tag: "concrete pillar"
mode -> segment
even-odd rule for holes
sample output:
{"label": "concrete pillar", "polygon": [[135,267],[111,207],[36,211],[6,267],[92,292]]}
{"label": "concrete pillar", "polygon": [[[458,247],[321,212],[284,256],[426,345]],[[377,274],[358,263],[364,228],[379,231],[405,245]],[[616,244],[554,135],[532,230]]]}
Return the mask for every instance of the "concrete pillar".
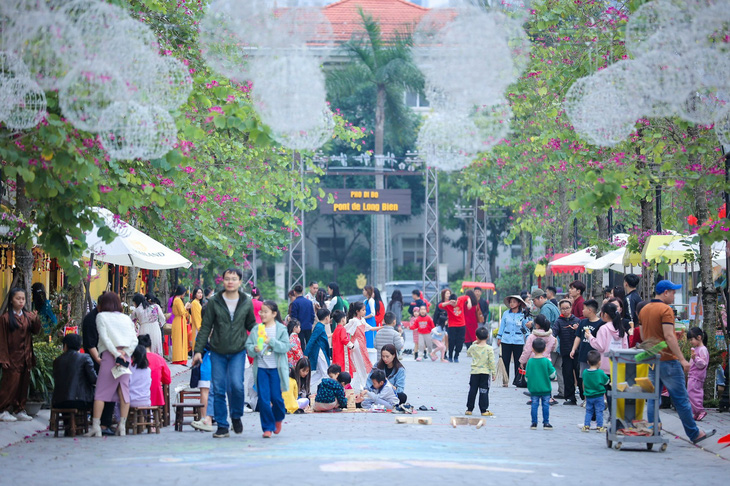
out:
{"label": "concrete pillar", "polygon": [[444,263],[440,263],[438,267],[438,280],[439,284],[448,282],[448,264]]}
{"label": "concrete pillar", "polygon": [[275,281],[276,293],[279,298],[286,300],[286,293],[287,291],[285,287],[286,275],[286,264],[283,262],[275,262]]}

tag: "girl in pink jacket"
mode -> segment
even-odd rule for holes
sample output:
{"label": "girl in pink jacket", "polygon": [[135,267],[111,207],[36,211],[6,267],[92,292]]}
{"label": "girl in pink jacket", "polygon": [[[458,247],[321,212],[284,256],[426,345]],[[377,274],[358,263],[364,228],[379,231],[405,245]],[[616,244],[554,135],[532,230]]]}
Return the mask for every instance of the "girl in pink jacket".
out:
{"label": "girl in pink jacket", "polygon": [[591,347],[601,353],[601,358],[600,369],[609,375],[611,374],[610,361],[607,354],[612,350],[628,349],[628,339],[623,325],[621,316],[616,305],[611,303],[605,303],[601,310],[601,319],[606,323],[598,329],[597,336],[593,337],[588,329],[586,329],[586,336],[589,340]]}
{"label": "girl in pink jacket", "polygon": [[703,405],[704,391],[704,386],[709,360],[709,354],[706,346],[707,340],[707,336],[699,327],[692,327],[688,333],[688,338],[692,347],[691,351],[690,368],[688,377],[687,388],[689,399],[695,420],[700,421],[707,415]]}
{"label": "girl in pink jacket", "polygon": [[546,346],[544,353],[547,357],[552,352],[557,350],[557,340],[553,335],[550,323],[544,315],[538,315],[534,320],[532,333],[527,337],[519,362],[522,367],[525,367],[530,358],[534,357],[534,352],[532,346],[532,342],[539,337],[545,340]]}

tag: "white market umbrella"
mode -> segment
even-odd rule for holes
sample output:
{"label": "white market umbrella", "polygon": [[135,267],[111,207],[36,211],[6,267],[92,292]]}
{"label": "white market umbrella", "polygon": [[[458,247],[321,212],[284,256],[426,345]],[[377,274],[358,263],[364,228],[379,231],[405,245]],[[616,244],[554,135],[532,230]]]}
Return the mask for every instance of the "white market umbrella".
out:
{"label": "white market umbrella", "polygon": [[[596,253],[597,247],[591,246],[578,251],[556,260],[549,263],[548,266],[552,268],[554,273],[578,273],[588,270],[602,270],[609,267],[593,267],[599,260],[603,260],[600,265],[607,263],[603,259],[608,255],[614,254],[621,249],[621,255],[622,257],[624,248],[620,248],[611,252],[603,257],[596,259]],[[626,242],[628,239],[628,234],[616,234],[612,239],[614,243]],[[622,263],[619,267],[610,269],[623,271]]]}
{"label": "white market umbrella", "polygon": [[584,273],[586,265],[596,260],[595,254],[596,248],[594,247],[588,247],[548,263],[548,266],[553,274],[570,273]]}
{"label": "white market umbrella", "polygon": [[95,227],[86,235],[86,243],[88,247],[87,253],[92,255],[95,260],[106,263],[124,266],[133,266],[149,270],[158,270],[190,267],[193,263],[181,255],[121,220],[115,220],[114,215],[108,210],[104,208],[94,208],[94,211],[103,217],[107,226],[119,235],[110,243],[105,243],[98,235],[99,228]]}
{"label": "white market umbrella", "polygon": [[611,270],[623,272],[625,268],[632,268],[630,267],[624,267],[623,263],[624,255],[626,251],[626,247],[620,247],[585,265],[587,270]]}

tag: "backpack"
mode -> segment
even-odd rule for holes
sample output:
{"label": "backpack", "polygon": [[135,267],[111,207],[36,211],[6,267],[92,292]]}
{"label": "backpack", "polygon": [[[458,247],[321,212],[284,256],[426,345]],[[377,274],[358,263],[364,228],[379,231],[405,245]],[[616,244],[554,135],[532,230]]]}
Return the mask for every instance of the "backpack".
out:
{"label": "backpack", "polygon": [[[334,310],[342,310],[346,315],[349,309],[349,304],[345,299],[340,296],[336,296],[334,304],[332,308],[334,312]],[[342,308],[339,307],[342,306]]]}

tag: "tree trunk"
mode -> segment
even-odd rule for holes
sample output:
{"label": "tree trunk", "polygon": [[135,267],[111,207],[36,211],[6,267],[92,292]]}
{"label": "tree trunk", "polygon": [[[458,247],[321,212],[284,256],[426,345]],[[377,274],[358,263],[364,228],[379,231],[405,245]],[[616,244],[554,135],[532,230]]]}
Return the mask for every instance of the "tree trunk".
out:
{"label": "tree trunk", "polygon": [[[699,257],[702,305],[703,313],[703,329],[707,332],[713,332],[716,328],[718,320],[717,298],[717,291],[714,284],[712,273],[712,256],[711,247],[700,238],[700,253]],[[706,222],[709,216],[709,211],[707,202],[706,191],[699,188],[695,190],[698,224],[701,225]]]}
{"label": "tree trunk", "polygon": [[[521,261],[524,262],[529,261],[530,257],[529,256],[530,234],[524,231],[520,232],[521,252]],[[529,290],[530,278],[530,272],[525,272],[523,271],[521,275],[521,290]]]}
{"label": "tree trunk", "polygon": [[[381,172],[375,176],[375,188],[379,191],[384,189],[384,176],[382,175],[383,165],[382,157],[384,148],[384,138],[385,108],[386,96],[385,85],[378,85],[375,116],[375,159],[376,171]],[[384,289],[386,274],[386,263],[385,220],[384,214],[377,214],[373,216],[375,220],[376,234],[374,240],[376,247],[376,258],[373,284]]]}
{"label": "tree trunk", "polygon": [[494,223],[488,224],[489,232],[487,239],[487,245],[490,279],[491,282],[495,282],[498,276],[498,270],[496,267],[496,260],[499,250],[499,236],[496,230],[496,226]]}
{"label": "tree trunk", "polygon": [[169,299],[170,295],[169,281],[168,279],[169,275],[167,270],[161,270],[159,279],[160,295],[156,297],[158,297],[163,305],[162,306],[164,311],[167,312],[167,303]]}
{"label": "tree trunk", "polygon": [[128,278],[127,295],[124,297],[131,309],[132,303],[132,298],[137,291],[136,286],[136,282],[139,272],[139,267],[131,266],[128,271]]}
{"label": "tree trunk", "polygon": [[560,242],[560,248],[553,248],[554,253],[557,253],[571,247],[572,225],[572,218],[570,218],[571,211],[568,205],[567,198],[567,192],[562,182],[560,182],[558,188],[558,196],[560,207],[561,222],[563,223],[561,231]]}
{"label": "tree trunk", "polygon": [[[30,249],[26,245],[15,244],[15,259],[16,271],[19,277],[18,282],[18,287],[24,289],[26,294],[26,309],[30,310],[32,301],[31,292],[34,259],[31,245]],[[16,209],[22,217],[22,219],[30,224],[30,204],[25,192],[25,181],[19,176],[16,177]],[[29,246],[33,242],[27,242]]]}
{"label": "tree trunk", "polygon": [[[653,197],[648,197],[640,201],[641,211],[641,226],[642,232],[650,231],[655,229],[655,218],[653,212]],[[649,267],[642,267],[642,276],[640,286],[640,292],[644,299],[649,299],[653,293],[654,281],[654,270]]]}
{"label": "tree trunk", "polygon": [[[592,294],[593,298],[597,299],[603,295],[603,271],[594,271],[592,274]],[[603,241],[607,241],[609,237],[608,224],[608,218],[606,214],[601,216],[596,216],[596,220],[599,239]],[[599,246],[596,251],[596,258],[599,258],[604,255]]]}
{"label": "tree trunk", "polygon": [[80,280],[79,283],[71,287],[69,294],[69,301],[71,316],[71,321],[76,325],[80,326],[85,314],[85,285],[83,280]]}
{"label": "tree trunk", "polygon": [[[654,213],[653,197],[654,191],[650,190],[646,196],[639,200],[641,216],[641,231],[644,232],[655,230],[656,219]],[[654,270],[648,267],[642,267],[642,277],[640,283],[639,292],[644,299],[650,299],[653,292],[654,284]],[[651,176],[647,171],[646,164],[641,156],[641,150],[638,144],[635,150],[637,157],[637,161],[636,166],[637,170],[636,175],[642,178]],[[642,130],[639,128],[638,137],[642,137]]]}

